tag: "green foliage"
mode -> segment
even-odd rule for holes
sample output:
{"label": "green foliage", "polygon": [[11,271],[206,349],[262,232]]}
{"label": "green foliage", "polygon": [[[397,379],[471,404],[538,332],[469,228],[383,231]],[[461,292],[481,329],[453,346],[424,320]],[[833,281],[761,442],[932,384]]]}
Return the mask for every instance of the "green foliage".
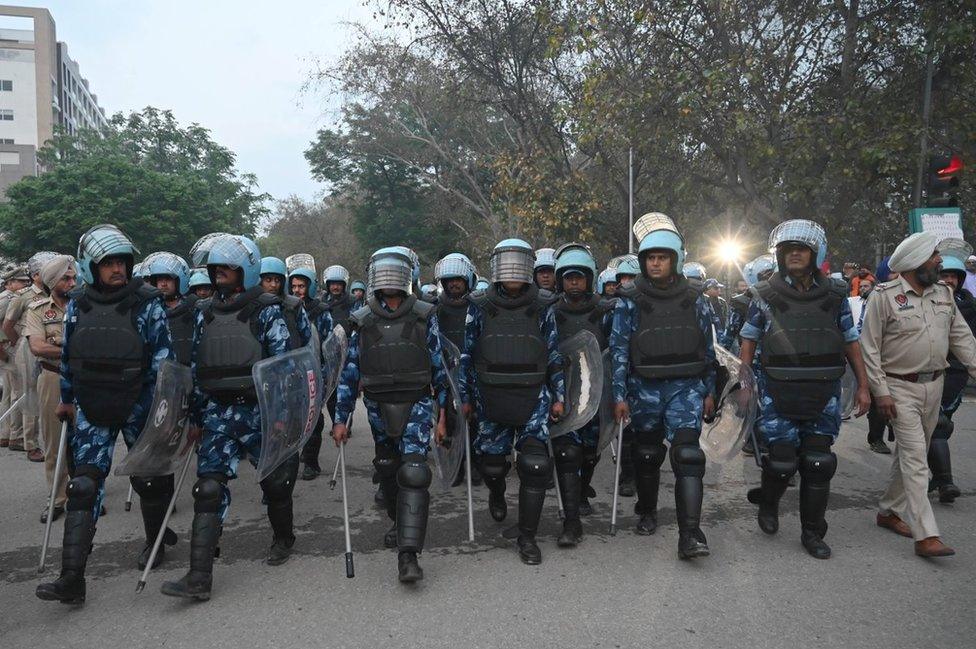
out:
{"label": "green foliage", "polygon": [[181,128],[170,112],[149,108],[136,114],[113,116],[107,133],[83,132],[74,136],[60,132],[37,155],[47,171],[36,177],[28,177],[7,189],[8,202],[0,208],[0,229],[6,234],[0,242],[0,252],[9,257],[25,258],[40,248],[74,253],[80,233],[97,223],[113,223],[124,230],[144,254],[158,250],[168,250],[185,255],[198,237],[213,231],[228,231],[252,234],[259,218],[266,214],[265,195],[254,194],[254,177],[236,172],[234,154],[212,141],[207,130],[197,125]]}

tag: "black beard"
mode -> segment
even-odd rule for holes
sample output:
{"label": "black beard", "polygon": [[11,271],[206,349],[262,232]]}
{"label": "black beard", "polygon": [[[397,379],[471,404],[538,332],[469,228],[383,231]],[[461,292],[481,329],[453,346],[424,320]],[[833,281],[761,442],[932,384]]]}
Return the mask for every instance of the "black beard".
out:
{"label": "black beard", "polygon": [[938,269],[926,268],[920,268],[915,271],[916,280],[924,287],[932,286],[939,281],[939,274]]}

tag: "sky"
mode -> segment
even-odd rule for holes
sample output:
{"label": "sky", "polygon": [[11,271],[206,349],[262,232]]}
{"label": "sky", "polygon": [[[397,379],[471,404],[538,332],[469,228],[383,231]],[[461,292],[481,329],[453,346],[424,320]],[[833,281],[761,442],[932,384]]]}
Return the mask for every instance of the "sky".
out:
{"label": "sky", "polygon": [[372,12],[359,0],[278,0],[269,3],[240,0],[49,0],[42,2],[9,2],[5,4],[48,8],[55,21],[58,40],[63,41],[107,113],[128,112],[148,106],[171,109],[181,124],[197,123],[211,130],[214,140],[236,153],[238,170],[256,174],[260,189],[279,199],[293,194],[310,200],[323,188],[311,178],[303,153],[319,128],[333,123],[338,101],[322,92],[303,93],[302,86],[319,61],[329,63],[352,41],[351,30],[342,23],[368,21]]}

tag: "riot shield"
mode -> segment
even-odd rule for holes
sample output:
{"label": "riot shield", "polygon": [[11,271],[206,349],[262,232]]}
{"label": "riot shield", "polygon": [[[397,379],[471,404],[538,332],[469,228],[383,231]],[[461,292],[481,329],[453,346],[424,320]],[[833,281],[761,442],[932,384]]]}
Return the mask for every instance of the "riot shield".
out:
{"label": "riot shield", "polygon": [[758,392],[752,368],[744,364],[728,350],[720,346],[716,346],[716,356],[720,365],[728,370],[729,378],[716,405],[716,410],[713,420],[703,425],[700,444],[709,460],[716,463],[724,463],[738,454],[747,438],[750,434],[758,413]]}
{"label": "riot shield", "polygon": [[[443,489],[449,489],[456,479],[465,455],[465,447],[468,442],[469,433],[466,419],[463,415],[459,389],[461,367],[460,362],[461,354],[454,344],[441,334],[440,339],[448,384],[447,423],[447,435],[442,444],[433,443],[431,453],[434,463],[434,472]],[[435,413],[435,426],[437,420]]]}
{"label": "riot shield", "polygon": [[180,469],[186,455],[194,445],[187,439],[188,423],[187,415],[192,386],[191,369],[172,360],[164,360],[159,367],[152,404],[144,426],[136,442],[115,469],[115,474],[148,477],[171,474]]}
{"label": "riot shield", "polygon": [[299,451],[310,437],[322,408],[322,382],[321,367],[314,351],[309,345],[287,353],[262,360],[254,364],[252,370],[261,416],[262,442],[258,467],[258,481],[262,480],[284,461]]}
{"label": "riot shield", "polygon": [[603,392],[604,375],[601,351],[597,340],[591,332],[583,330],[561,343],[558,347],[564,358],[564,374],[566,399],[564,417],[548,426],[550,437],[556,437],[580,428],[589,422],[598,412]]}
{"label": "riot shield", "polygon": [[336,325],[332,331],[321,343],[321,374],[324,384],[322,400],[327,402],[337,386],[345,365],[348,348],[348,343],[345,331],[341,325]]}
{"label": "riot shield", "polygon": [[24,400],[22,404],[23,412],[36,414],[39,410],[39,400],[37,390],[37,381],[40,371],[39,361],[30,350],[27,337],[22,337],[18,343],[15,352],[15,362],[18,370],[23,378]]}
{"label": "riot shield", "polygon": [[844,374],[841,379],[841,392],[840,407],[843,420],[850,419],[854,412],[856,404],[854,397],[857,391],[858,386],[855,374],[849,365],[848,365]]}
{"label": "riot shield", "polygon": [[603,370],[603,387],[599,411],[600,423],[597,451],[598,455],[612,441],[617,434],[618,425],[614,418],[614,410],[615,402],[613,396],[612,369],[610,353],[609,349],[604,351],[602,356]]}

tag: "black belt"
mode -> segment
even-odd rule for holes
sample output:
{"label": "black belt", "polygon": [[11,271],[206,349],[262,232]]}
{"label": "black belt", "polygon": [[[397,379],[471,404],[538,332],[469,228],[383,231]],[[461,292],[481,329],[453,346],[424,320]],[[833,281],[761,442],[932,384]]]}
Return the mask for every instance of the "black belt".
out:
{"label": "black belt", "polygon": [[926,383],[939,379],[944,373],[943,369],[931,372],[904,374],[905,375],[885,372],[887,376],[908,382],[915,383]]}

